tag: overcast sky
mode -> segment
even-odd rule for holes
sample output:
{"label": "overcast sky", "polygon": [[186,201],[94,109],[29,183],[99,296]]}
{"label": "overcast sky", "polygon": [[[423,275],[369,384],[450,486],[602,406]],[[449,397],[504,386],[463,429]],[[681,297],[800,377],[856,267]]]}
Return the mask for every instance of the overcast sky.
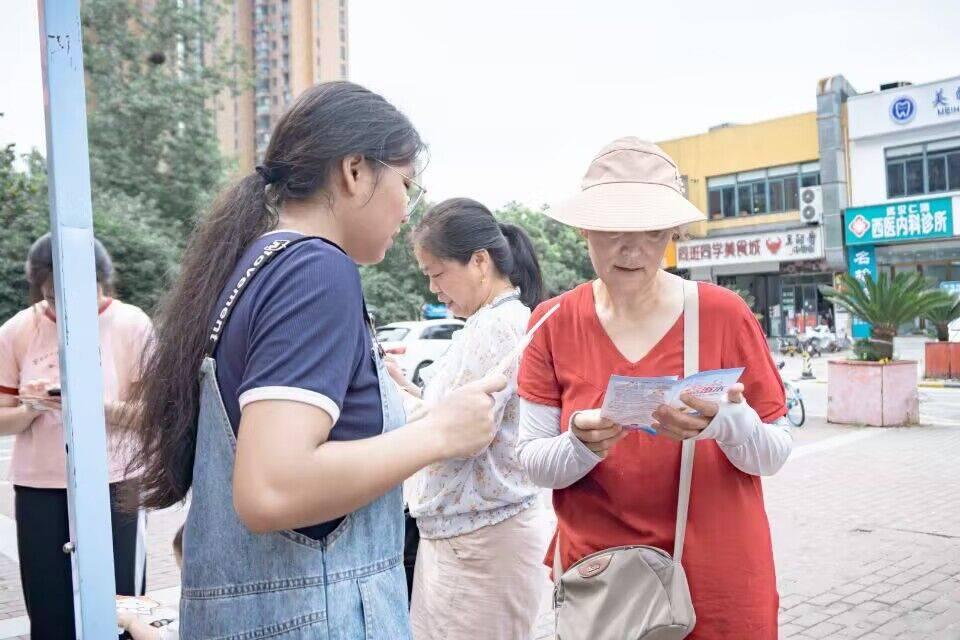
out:
{"label": "overcast sky", "polygon": [[[676,0],[672,2],[527,0],[454,1],[450,0],[349,0],[351,79],[381,93],[406,112],[431,146],[431,160],[425,179],[431,201],[453,196],[471,196],[495,208],[512,199],[536,206],[574,191],[593,153],[609,141],[624,134],[659,140],[699,133],[720,122],[749,122],[814,110],[817,79],[842,73],[859,92],[876,90],[881,82],[904,79],[919,83],[960,75],[960,0],[806,0],[802,2],[743,0]],[[15,142],[23,150],[44,144],[36,0],[2,0],[4,15],[0,27],[0,143]]]}

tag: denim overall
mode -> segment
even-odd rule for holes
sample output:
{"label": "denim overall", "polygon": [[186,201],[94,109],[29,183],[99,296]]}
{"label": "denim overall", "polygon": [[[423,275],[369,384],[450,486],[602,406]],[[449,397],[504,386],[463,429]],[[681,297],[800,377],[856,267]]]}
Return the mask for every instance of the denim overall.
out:
{"label": "denim overall", "polygon": [[[403,640],[411,637],[407,605],[407,590],[402,560],[404,529],[402,495],[399,486],[345,517],[341,524],[323,540],[315,540],[292,530],[263,534],[251,533],[239,519],[234,508],[232,487],[236,439],[220,395],[213,357],[206,357],[200,370],[201,395],[191,503],[184,531],[180,634],[183,639],[366,639]],[[406,423],[402,400],[376,348],[371,349],[377,364],[385,433]]]}

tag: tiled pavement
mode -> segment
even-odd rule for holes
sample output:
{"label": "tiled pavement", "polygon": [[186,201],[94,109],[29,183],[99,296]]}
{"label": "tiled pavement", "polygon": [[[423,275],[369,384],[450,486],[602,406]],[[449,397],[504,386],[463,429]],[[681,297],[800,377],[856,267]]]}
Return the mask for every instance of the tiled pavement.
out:
{"label": "tiled pavement", "polygon": [[[779,474],[764,481],[767,508],[772,524],[781,598],[781,637],[796,640],[819,638],[907,639],[960,640],[960,441],[960,426],[949,418],[960,401],[960,390],[929,397],[937,399],[936,426],[895,429],[860,429],[832,426],[815,417],[805,429],[797,431],[795,454]],[[176,509],[152,514],[149,523],[148,589],[175,598],[178,575],[169,542],[185,514]],[[24,616],[17,564],[8,557],[11,540],[0,539],[0,637],[25,637]],[[0,537],[8,536],[13,511],[9,484],[0,485]],[[550,587],[545,578],[543,606],[535,636],[538,640],[552,636],[552,617],[548,608]],[[8,456],[5,439],[0,440],[0,463]],[[814,384],[803,392],[816,393]]]}

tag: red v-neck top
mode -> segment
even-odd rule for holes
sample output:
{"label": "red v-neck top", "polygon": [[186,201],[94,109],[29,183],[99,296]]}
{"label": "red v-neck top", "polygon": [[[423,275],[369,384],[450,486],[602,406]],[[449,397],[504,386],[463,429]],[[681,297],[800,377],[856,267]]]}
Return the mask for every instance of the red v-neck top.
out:
{"label": "red v-neck top", "polygon": [[[740,471],[731,464],[714,440],[697,442],[683,564],[688,577],[698,623],[689,640],[733,639],[776,640],[778,600],[771,542],[760,478]],[[665,437],[633,431],[584,477],[567,488],[553,491],[553,502],[562,534],[561,553],[564,568],[591,553],[614,546],[644,544],[673,552],[681,444]],[[563,306],[538,332],[525,353],[519,373],[519,395],[528,401],[561,408],[560,429],[565,432],[572,412],[600,407],[610,375],[650,376],[683,375],[683,320],[682,316],[646,356],[633,364],[625,359],[601,325],[595,309],[592,284],[587,283],[539,306],[530,319],[531,325],[559,300]],[[783,386],[759,323],[744,302],[733,291],[700,282],[700,370],[744,366],[745,398],[767,424],[786,414]],[[554,538],[544,562],[552,565]]]}

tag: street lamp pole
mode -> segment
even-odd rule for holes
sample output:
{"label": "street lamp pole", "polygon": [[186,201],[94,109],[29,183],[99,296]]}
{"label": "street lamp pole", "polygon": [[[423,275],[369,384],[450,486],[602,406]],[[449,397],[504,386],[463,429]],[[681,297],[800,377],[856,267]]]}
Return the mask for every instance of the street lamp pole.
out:
{"label": "street lamp pole", "polygon": [[38,0],[41,47],[54,272],[67,469],[70,541],[63,550],[71,555],[77,636],[83,640],[117,637],[114,570],[107,466],[105,425],[94,256],[94,241],[86,119],[83,59],[79,0]]}

